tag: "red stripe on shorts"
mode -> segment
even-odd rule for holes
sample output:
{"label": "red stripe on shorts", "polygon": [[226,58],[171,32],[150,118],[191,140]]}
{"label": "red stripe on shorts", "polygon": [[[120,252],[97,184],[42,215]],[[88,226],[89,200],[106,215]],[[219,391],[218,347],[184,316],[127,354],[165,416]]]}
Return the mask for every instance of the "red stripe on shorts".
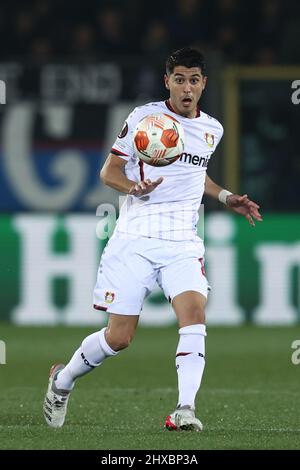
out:
{"label": "red stripe on shorts", "polygon": [[204,277],[205,276],[206,276],[205,268],[204,267],[203,258],[200,258],[198,259],[201,265],[201,271]]}
{"label": "red stripe on shorts", "polygon": [[95,309],[103,311],[107,311],[107,307],[105,307],[99,306],[95,304],[93,305],[94,309]]}

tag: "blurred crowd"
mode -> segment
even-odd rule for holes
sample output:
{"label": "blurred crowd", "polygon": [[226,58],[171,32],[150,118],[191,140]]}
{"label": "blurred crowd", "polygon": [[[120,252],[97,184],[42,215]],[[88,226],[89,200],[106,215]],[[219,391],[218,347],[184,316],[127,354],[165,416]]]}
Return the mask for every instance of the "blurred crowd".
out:
{"label": "blurred crowd", "polygon": [[73,58],[77,60],[96,60],[125,55],[150,57],[166,55],[173,49],[187,45],[194,45],[201,48],[206,54],[212,51],[219,53],[227,63],[255,64],[268,65],[282,63],[300,63],[300,50],[298,46],[298,39],[300,28],[300,2],[296,0],[152,0],[148,2],[137,0],[65,0],[2,0],[0,14],[0,60],[31,60],[38,61],[61,60]]}

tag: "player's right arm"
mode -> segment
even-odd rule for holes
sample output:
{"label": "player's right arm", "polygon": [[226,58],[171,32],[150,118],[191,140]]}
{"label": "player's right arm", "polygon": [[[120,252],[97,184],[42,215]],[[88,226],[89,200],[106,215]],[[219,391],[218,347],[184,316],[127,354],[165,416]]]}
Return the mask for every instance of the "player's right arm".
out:
{"label": "player's right arm", "polygon": [[124,169],[127,162],[126,160],[112,153],[110,153],[106,160],[102,169],[100,173],[100,178],[103,183],[121,192],[136,196],[142,196],[147,194],[154,190],[164,179],[161,177],[154,181],[147,179],[138,183],[128,179],[124,173]]}
{"label": "player's right arm", "polygon": [[134,187],[136,183],[128,179],[124,173],[124,169],[127,161],[116,155],[110,153],[108,156],[100,173],[100,178],[103,183],[121,192],[127,193]]}

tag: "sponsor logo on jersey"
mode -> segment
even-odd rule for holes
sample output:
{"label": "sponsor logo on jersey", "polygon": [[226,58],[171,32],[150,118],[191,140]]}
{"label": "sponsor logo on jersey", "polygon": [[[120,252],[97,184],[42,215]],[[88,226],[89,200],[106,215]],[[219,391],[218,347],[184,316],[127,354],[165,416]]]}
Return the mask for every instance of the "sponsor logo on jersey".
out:
{"label": "sponsor logo on jersey", "polygon": [[105,302],[107,303],[111,303],[113,302],[115,298],[115,294],[111,292],[106,292],[105,295]]}
{"label": "sponsor logo on jersey", "polygon": [[197,166],[207,167],[210,157],[210,155],[203,157],[201,157],[197,155],[193,155],[189,153],[183,152],[180,157],[179,160],[179,161]]}
{"label": "sponsor logo on jersey", "polygon": [[209,133],[205,133],[205,140],[207,144],[209,147],[213,147],[214,145],[214,135]]}
{"label": "sponsor logo on jersey", "polygon": [[124,125],[120,133],[118,134],[118,138],[123,138],[127,135],[128,131],[128,125],[126,121],[125,121]]}

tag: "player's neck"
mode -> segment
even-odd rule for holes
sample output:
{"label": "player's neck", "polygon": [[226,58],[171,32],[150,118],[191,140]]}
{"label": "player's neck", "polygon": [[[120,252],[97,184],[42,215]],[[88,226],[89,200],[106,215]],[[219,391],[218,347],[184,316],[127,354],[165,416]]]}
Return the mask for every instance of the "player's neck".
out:
{"label": "player's neck", "polygon": [[191,112],[184,113],[180,112],[170,99],[172,98],[169,98],[166,102],[167,107],[173,112],[181,116],[191,119],[195,118],[200,116],[200,109],[198,105],[194,110],[189,111]]}

